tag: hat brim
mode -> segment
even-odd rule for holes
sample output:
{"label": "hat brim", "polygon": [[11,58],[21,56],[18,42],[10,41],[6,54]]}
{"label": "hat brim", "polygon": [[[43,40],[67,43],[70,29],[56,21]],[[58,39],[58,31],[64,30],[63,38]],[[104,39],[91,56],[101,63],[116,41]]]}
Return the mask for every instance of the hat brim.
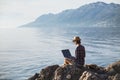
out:
{"label": "hat brim", "polygon": [[73,42],[77,41],[75,40],[71,41]]}
{"label": "hat brim", "polygon": [[80,41],[81,41],[81,39],[79,40],[72,40],[73,42]]}

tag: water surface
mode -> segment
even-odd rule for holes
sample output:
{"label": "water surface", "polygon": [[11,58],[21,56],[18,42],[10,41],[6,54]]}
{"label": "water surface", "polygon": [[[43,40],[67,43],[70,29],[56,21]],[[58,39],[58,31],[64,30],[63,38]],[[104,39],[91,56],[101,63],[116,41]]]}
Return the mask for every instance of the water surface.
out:
{"label": "water surface", "polygon": [[84,45],[86,49],[86,64],[90,64],[92,63],[97,64],[101,66],[105,66],[111,63],[120,59],[120,28],[17,28],[15,29],[0,29],[0,79],[7,80],[24,80],[26,79],[35,73],[40,71],[40,69],[45,67],[46,66],[56,64],[63,64],[63,57],[60,50],[63,49],[70,49],[70,50],[73,56],[74,55],[74,51],[76,47],[72,42],[72,38],[77,35],[78,36],[80,36],[82,40],[82,45]]}

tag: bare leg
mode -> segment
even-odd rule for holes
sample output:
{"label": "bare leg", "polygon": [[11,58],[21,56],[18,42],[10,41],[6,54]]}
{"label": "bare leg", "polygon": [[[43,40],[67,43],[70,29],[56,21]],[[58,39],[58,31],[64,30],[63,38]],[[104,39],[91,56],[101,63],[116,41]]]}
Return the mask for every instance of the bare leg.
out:
{"label": "bare leg", "polygon": [[64,65],[72,65],[72,61],[68,59],[65,59],[64,61]]}
{"label": "bare leg", "polygon": [[65,60],[64,58],[64,65],[68,65],[69,63],[66,58]]}

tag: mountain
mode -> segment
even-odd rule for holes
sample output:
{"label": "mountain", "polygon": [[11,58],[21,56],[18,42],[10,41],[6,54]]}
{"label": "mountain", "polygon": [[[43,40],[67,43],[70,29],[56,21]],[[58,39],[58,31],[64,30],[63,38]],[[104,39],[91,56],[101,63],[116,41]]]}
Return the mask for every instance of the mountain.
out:
{"label": "mountain", "polygon": [[66,27],[64,26],[73,27],[71,26],[78,27],[119,27],[120,25],[120,4],[111,3],[109,4],[102,2],[95,2],[97,3],[93,3],[87,4],[76,9],[71,9],[63,11],[57,14],[53,14],[51,13],[43,15],[37,18],[35,21],[28,24],[22,26],[37,27],[42,27],[51,26],[49,27],[55,26]]}

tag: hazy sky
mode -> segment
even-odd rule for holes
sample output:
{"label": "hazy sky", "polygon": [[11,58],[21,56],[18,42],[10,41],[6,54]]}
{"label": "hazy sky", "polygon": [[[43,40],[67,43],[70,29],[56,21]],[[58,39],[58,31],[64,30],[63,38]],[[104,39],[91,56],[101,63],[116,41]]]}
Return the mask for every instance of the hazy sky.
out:
{"label": "hazy sky", "polygon": [[115,3],[119,3],[120,5],[120,0],[0,0],[0,28],[9,28],[16,27],[29,22],[33,21],[39,16],[43,14],[50,13],[57,13],[63,11],[61,10],[70,9],[77,8],[85,4],[91,3],[94,2],[101,1],[109,3],[113,2]]}

